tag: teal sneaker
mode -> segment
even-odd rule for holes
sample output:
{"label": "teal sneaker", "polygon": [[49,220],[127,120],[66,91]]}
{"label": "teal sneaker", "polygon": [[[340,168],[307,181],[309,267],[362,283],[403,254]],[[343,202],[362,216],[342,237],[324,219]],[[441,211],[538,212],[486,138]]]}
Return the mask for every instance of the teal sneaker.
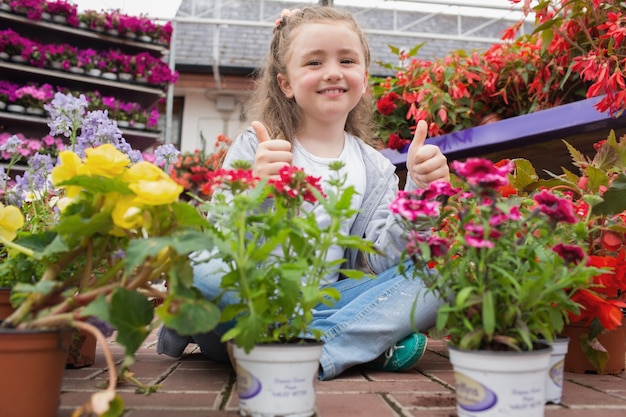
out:
{"label": "teal sneaker", "polygon": [[404,371],[414,366],[423,356],[426,350],[428,340],[427,336],[421,333],[413,333],[395,344],[375,360],[369,363],[368,367],[379,370],[393,372]]}

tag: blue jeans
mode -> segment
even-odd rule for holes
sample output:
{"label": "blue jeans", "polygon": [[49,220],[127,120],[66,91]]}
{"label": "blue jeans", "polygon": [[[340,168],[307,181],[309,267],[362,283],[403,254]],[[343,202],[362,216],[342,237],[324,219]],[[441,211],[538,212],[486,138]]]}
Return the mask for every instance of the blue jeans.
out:
{"label": "blue jeans", "polygon": [[[319,379],[324,380],[332,379],[353,366],[370,362],[415,330],[412,326],[410,314],[415,302],[414,323],[417,330],[425,330],[435,325],[436,313],[441,301],[434,293],[426,291],[425,285],[420,279],[409,279],[404,276],[394,267],[380,274],[375,279],[343,279],[329,285],[337,289],[341,295],[340,300],[332,306],[321,305],[315,311],[311,327],[322,330],[324,345],[320,363]],[[194,272],[194,283],[207,299],[212,300],[219,294],[219,285],[222,274],[220,270],[221,265],[217,260],[196,265]],[[228,324],[222,324],[213,331],[213,335],[198,335],[193,337],[203,353],[211,359],[222,360],[226,357],[224,345],[218,342],[220,337],[227,329]],[[222,299],[222,303],[226,304],[234,300],[226,294]]]}

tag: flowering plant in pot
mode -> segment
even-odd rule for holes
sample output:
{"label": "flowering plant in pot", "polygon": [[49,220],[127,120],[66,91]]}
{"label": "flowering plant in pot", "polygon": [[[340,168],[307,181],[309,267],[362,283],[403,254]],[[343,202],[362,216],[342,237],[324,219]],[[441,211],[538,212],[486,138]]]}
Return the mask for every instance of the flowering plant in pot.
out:
{"label": "flowering plant in pot", "polygon": [[78,27],[79,23],[78,13],[77,8],[78,6],[72,2],[65,0],[54,0],[50,1],[46,1],[44,6],[45,10],[53,16],[61,16],[65,18],[68,25],[75,27]]}
{"label": "flowering plant in pot", "polygon": [[[574,323],[582,323],[589,326],[586,337],[574,343],[580,343],[581,350],[596,371],[603,373],[610,358],[608,352],[597,337],[607,332],[618,329],[623,324],[626,299],[626,136],[616,139],[615,132],[611,131],[607,138],[598,142],[594,145],[596,152],[593,157],[588,157],[564,141],[571,156],[573,165],[580,171],[576,173],[565,169],[562,174],[549,173],[548,179],[541,179],[530,162],[523,159],[515,160],[516,168],[512,183],[520,195],[541,188],[560,190],[573,203],[575,216],[587,227],[588,235],[584,246],[588,257],[588,264],[602,269],[590,279],[590,287],[581,289],[574,293],[572,298],[582,306],[579,312],[570,313],[570,321]],[[623,368],[624,349],[617,353],[618,371]]]}
{"label": "flowering plant in pot", "polygon": [[44,84],[39,87],[32,85],[22,86],[15,91],[15,103],[23,106],[27,108],[41,109],[43,111],[44,104],[51,100],[54,94],[53,87],[49,84]]}
{"label": "flowering plant in pot", "polygon": [[[345,187],[342,179],[338,177],[332,180],[326,193],[322,192],[320,178],[307,176],[302,169],[287,166],[281,170],[279,180],[263,180],[253,175],[249,163],[238,161],[234,169],[219,169],[205,173],[202,193],[212,196],[210,201],[198,207],[206,214],[211,225],[206,231],[207,238],[217,249],[200,257],[198,262],[217,260],[223,263],[224,276],[219,287],[225,292],[236,297],[237,301],[224,307],[222,321],[234,321],[232,328],[224,334],[223,341],[230,341],[249,352],[255,345],[267,343],[290,343],[300,340],[305,335],[314,339],[321,337],[320,332],[309,328],[313,308],[320,303],[329,304],[337,300],[338,294],[333,288],[323,288],[324,278],[337,270],[351,277],[364,276],[362,271],[340,269],[341,262],[326,261],[327,253],[335,246],[370,251],[374,250],[371,242],[341,232],[341,222],[355,214],[350,205],[350,200],[355,191],[353,187]],[[326,211],[330,217],[329,225],[317,224],[315,209]]]}
{"label": "flowering plant in pot", "polygon": [[[59,198],[55,206],[47,211],[53,220],[42,230],[27,229],[35,220],[30,212],[14,204],[0,205],[0,238],[8,263],[19,257],[32,266],[31,283],[16,285],[13,290],[17,310],[0,324],[0,332],[73,328],[85,330],[95,335],[102,346],[109,369],[109,384],[103,391],[96,393],[75,413],[117,415],[123,414],[123,401],[116,393],[117,371],[104,337],[112,327],[117,331],[116,341],[125,347],[125,359],[122,365],[122,377],[132,364],[134,353],[153,328],[161,321],[183,335],[211,330],[219,318],[219,310],[191,286],[190,253],[208,247],[202,229],[207,220],[194,208],[178,199],[183,187],[172,181],[167,173],[155,165],[140,159],[140,153],[132,150],[123,140],[121,133],[102,111],[86,112],[87,102],[84,97],[76,98],[58,93],[48,108],[51,118],[51,134],[67,134],[70,138],[70,149],[60,152],[57,164],[50,173],[52,185]],[[155,320],[151,297],[165,298],[168,308],[160,307],[156,310],[159,320]],[[165,278],[169,285],[167,295],[154,287],[152,283]],[[184,319],[190,315],[199,319],[192,321]]]}
{"label": "flowering plant in pot", "polygon": [[[329,187],[322,192],[320,178],[307,176],[301,168],[290,166],[282,168],[278,179],[262,180],[254,176],[248,162],[235,162],[232,169],[221,169],[206,172],[203,193],[211,196],[210,202],[200,205],[199,209],[206,213],[211,226],[206,229],[207,238],[216,249],[199,254],[195,258],[221,277],[216,301],[222,310],[220,331],[222,341],[227,342],[237,374],[240,413],[248,415],[313,415],[315,405],[314,383],[322,350],[322,331],[311,327],[314,309],[322,305],[332,306],[340,297],[334,288],[324,285],[326,277],[336,272],[355,278],[363,276],[363,271],[341,268],[342,259],[331,261],[327,259],[330,250],[348,248],[370,252],[374,250],[371,242],[342,232],[342,223],[356,213],[349,203],[355,190],[346,186],[339,174],[329,181]],[[320,209],[328,214],[328,222],[318,223]],[[288,395],[275,396],[277,390]]]}
{"label": "flowering plant in pot", "polygon": [[[568,312],[579,313],[578,305],[571,297],[599,269],[588,266],[581,245],[588,236],[584,223],[576,218],[571,201],[557,193],[544,190],[526,198],[509,194],[508,176],[514,165],[508,160],[497,166],[485,159],[470,158],[465,162],[454,161],[451,165],[454,175],[452,184],[436,183],[427,188],[410,193],[400,192],[391,207],[407,230],[409,241],[404,255],[421,265],[430,264],[430,269],[416,268],[416,274],[424,279],[429,287],[449,301],[438,311],[437,329],[448,332],[451,345],[464,349],[511,350],[532,350],[535,342],[543,335],[550,339],[559,332],[568,318]],[[432,226],[433,233],[426,236],[416,233],[423,224]],[[572,240],[570,246],[560,243],[564,235]]]}
{"label": "flowering plant in pot", "polygon": [[[450,165],[453,173],[452,183],[437,182],[424,189],[399,193],[391,208],[407,231],[408,243],[403,255],[417,264],[410,277],[423,279],[430,290],[436,292],[444,301],[437,314],[436,328],[447,333],[450,357],[457,374],[457,406],[466,411],[480,402],[471,389],[462,389],[478,381],[489,394],[504,398],[502,382],[481,380],[482,376],[458,368],[462,358],[471,357],[473,352],[495,353],[484,366],[495,364],[499,369],[490,369],[498,374],[506,371],[503,361],[513,358],[512,352],[521,353],[522,360],[539,359],[545,354],[544,361],[520,366],[531,375],[514,376],[506,375],[510,382],[523,384],[515,388],[538,396],[533,400],[517,398],[517,405],[524,401],[521,413],[512,406],[508,415],[543,415],[544,398],[540,389],[545,383],[550,351],[542,348],[541,338],[551,342],[568,320],[568,312],[579,313],[579,307],[573,296],[577,290],[586,286],[588,279],[599,270],[587,265],[585,253],[580,246],[588,235],[584,223],[576,219],[571,201],[555,192],[543,190],[527,197],[510,195],[508,176],[514,165],[510,160],[495,164],[485,159],[469,158],[465,162],[455,161]],[[569,244],[560,243],[563,236],[573,238]],[[433,233],[425,234],[419,232],[430,225]],[[539,383],[527,385],[533,376],[539,378]],[[473,357],[475,370],[479,360]],[[495,405],[481,404],[487,408]]]}

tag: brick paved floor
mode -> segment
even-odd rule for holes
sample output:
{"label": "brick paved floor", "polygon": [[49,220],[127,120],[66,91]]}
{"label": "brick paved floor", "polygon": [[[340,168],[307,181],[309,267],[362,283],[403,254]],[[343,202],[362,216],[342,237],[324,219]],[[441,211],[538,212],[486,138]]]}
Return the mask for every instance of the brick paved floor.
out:
{"label": "brick paved floor", "polygon": [[[425,356],[414,369],[401,373],[389,373],[358,369],[352,370],[333,380],[316,383],[317,417],[344,417],[348,416],[371,417],[456,417],[452,370],[444,343],[438,340],[431,340]],[[178,360],[157,354],[155,350],[156,337],[152,334],[137,354],[137,362],[132,368],[137,379],[144,383],[162,385],[158,392],[149,396],[135,394],[133,384],[124,384],[118,388],[126,404],[126,417],[237,417],[237,399],[234,390],[234,374],[230,366],[209,361],[202,356],[194,345],[189,346],[184,356]],[[626,375],[617,376],[566,373],[562,403],[558,405],[547,404],[545,415],[549,417],[626,417]],[[73,410],[85,401],[98,385],[105,381],[107,371],[99,347],[96,362],[92,367],[66,370],[58,417],[70,417]],[[116,344],[110,343],[116,358],[121,361],[122,351]]]}

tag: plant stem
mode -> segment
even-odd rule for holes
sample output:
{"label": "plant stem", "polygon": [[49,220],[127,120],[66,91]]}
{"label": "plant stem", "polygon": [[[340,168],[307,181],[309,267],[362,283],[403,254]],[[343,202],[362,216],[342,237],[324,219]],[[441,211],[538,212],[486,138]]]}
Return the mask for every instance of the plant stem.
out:
{"label": "plant stem", "polygon": [[74,321],[71,326],[88,332],[95,336],[103,351],[109,374],[109,381],[107,389],[110,390],[116,390],[117,372],[114,360],[105,337],[99,329],[93,325],[82,321]]}
{"label": "plant stem", "polygon": [[32,250],[17,244],[7,239],[0,235],[0,242],[5,246],[16,250],[22,253],[27,256],[32,257],[36,256],[34,255],[36,254]]}

